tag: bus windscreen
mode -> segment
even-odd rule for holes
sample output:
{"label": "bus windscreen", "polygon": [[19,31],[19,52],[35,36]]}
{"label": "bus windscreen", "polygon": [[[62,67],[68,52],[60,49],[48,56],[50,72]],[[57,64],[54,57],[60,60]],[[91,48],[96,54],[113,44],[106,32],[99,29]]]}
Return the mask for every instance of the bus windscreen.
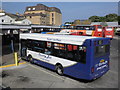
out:
{"label": "bus windscreen", "polygon": [[76,29],[79,30],[95,30],[95,26],[77,26]]}

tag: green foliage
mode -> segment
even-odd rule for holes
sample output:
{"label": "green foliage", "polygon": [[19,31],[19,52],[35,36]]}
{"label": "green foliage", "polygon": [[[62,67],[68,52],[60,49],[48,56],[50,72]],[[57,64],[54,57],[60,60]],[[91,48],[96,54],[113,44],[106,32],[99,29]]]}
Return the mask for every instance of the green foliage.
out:
{"label": "green foliage", "polygon": [[91,16],[89,19],[93,22],[99,22],[100,17],[98,16]]}
{"label": "green foliage", "polygon": [[93,22],[113,22],[118,21],[118,15],[116,14],[109,14],[103,17],[96,16],[92,16],[88,19],[91,20]]}
{"label": "green foliage", "polygon": [[74,21],[75,26],[76,25],[80,25],[80,20],[78,19]]}

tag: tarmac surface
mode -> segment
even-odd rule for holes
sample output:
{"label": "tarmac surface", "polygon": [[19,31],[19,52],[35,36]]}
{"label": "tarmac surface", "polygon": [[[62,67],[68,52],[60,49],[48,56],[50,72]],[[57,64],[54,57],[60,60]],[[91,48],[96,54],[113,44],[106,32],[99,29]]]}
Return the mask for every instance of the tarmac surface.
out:
{"label": "tarmac surface", "polygon": [[[110,70],[104,75],[102,77],[90,82],[84,80],[76,79],[72,77],[66,75],[64,76],[60,76],[53,71],[43,67],[37,65],[31,64],[27,62],[18,66],[14,66],[10,67],[2,68],[2,74],[0,78],[2,78],[2,84],[8,86],[6,87],[15,88],[118,88],[118,61],[119,55],[118,57],[119,50],[118,45],[118,41],[120,41],[120,37],[119,36],[115,36],[111,43],[111,47],[110,62]],[[11,54],[5,54],[7,55],[3,55],[3,58],[7,59],[5,60],[10,60],[10,63],[13,60]]]}

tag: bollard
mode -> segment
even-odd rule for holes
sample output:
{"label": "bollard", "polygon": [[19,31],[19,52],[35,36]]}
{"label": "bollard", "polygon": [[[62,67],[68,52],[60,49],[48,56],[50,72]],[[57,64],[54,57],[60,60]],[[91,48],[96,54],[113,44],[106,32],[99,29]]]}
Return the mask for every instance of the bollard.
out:
{"label": "bollard", "polygon": [[16,51],[14,54],[15,65],[18,66],[18,55]]}

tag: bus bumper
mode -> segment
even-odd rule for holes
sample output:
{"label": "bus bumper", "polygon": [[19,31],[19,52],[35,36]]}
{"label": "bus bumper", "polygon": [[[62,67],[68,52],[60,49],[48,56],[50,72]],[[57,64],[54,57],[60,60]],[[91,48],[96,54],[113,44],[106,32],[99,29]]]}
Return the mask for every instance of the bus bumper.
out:
{"label": "bus bumper", "polygon": [[99,78],[109,71],[109,69],[105,69],[107,70],[104,70],[98,73],[91,74],[89,79],[92,80],[98,79]]}

